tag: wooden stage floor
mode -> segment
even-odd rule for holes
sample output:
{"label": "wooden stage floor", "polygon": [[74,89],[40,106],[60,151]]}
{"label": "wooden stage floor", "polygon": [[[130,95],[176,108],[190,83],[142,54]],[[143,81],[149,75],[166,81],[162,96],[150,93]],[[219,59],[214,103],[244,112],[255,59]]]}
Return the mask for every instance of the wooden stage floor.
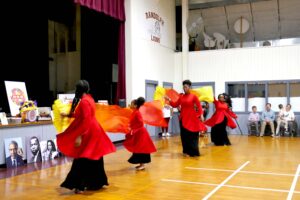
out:
{"label": "wooden stage floor", "polygon": [[[146,170],[138,171],[127,161],[131,154],[121,147],[116,153],[105,156],[104,161],[108,180],[110,185],[96,192],[87,191],[83,194],[76,194],[72,191],[59,187],[60,183],[64,180],[71,166],[71,159],[61,158],[51,164],[43,163],[41,167],[34,170],[23,170],[24,173],[19,174],[11,170],[1,170],[2,177],[0,181],[0,199],[32,200],[69,199],[117,200],[121,199],[136,200],[164,200],[168,200],[227,199],[233,200],[238,199],[265,199],[269,200],[294,199],[300,199],[300,138],[292,138],[286,137],[278,138],[235,135],[229,136],[233,146],[217,146],[209,145],[200,149],[201,156],[196,158],[182,157],[180,137],[177,135],[166,139],[154,138],[158,151],[152,155],[152,162],[146,166]],[[34,164],[30,164],[25,168],[33,168]],[[7,173],[6,179],[2,173]]]}

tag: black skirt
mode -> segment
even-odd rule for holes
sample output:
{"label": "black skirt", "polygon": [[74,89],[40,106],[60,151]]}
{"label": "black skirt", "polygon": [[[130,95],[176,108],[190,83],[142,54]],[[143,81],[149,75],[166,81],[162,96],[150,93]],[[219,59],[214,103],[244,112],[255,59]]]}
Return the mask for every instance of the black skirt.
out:
{"label": "black skirt", "polygon": [[221,123],[217,124],[211,128],[211,139],[212,141],[216,146],[231,145],[231,144],[228,137],[226,129],[227,123],[227,119],[225,116],[224,119]]}
{"label": "black skirt", "polygon": [[92,160],[84,158],[74,159],[72,165],[71,169],[67,176],[65,180],[60,186],[63,187],[70,189],[78,189],[82,191],[87,190],[97,190],[101,188],[105,185],[108,185],[107,177],[104,168],[103,156],[101,159],[97,160]]}
{"label": "black skirt", "polygon": [[131,157],[129,158],[128,162],[132,164],[148,163],[152,162],[151,161],[151,157],[150,154],[137,153],[133,153]]}
{"label": "black skirt", "polygon": [[199,132],[192,132],[184,128],[180,122],[181,129],[180,133],[182,145],[184,155],[185,154],[187,154],[192,157],[196,156],[200,156],[199,145]]}

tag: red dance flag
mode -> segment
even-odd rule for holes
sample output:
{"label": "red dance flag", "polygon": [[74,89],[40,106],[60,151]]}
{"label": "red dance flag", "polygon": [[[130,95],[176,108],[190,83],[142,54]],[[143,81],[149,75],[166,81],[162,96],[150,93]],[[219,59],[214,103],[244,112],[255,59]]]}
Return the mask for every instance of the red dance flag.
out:
{"label": "red dance flag", "polygon": [[114,105],[104,105],[96,104],[96,116],[97,120],[101,125],[106,132],[117,133],[125,133],[125,134],[129,133],[129,126],[130,116],[132,112],[133,111],[129,108],[121,108],[120,106]]}
{"label": "red dance flag", "polygon": [[159,100],[156,100],[154,101],[144,103],[144,105],[139,108],[141,109],[139,109],[143,118],[144,123],[150,125],[155,126],[166,127],[167,125],[164,119],[163,113],[162,109],[164,108]]}
{"label": "red dance flag", "polygon": [[170,98],[172,102],[177,102],[180,96],[178,92],[176,90],[172,89],[166,89],[166,96]]}

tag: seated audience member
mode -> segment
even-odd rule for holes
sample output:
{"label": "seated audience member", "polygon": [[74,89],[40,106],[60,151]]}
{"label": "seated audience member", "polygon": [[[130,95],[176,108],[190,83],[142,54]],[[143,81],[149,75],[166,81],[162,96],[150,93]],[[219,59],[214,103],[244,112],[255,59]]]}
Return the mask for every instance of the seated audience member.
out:
{"label": "seated audience member", "polygon": [[284,116],[283,116],[285,123],[284,128],[285,126],[285,130],[287,133],[288,131],[291,137],[292,135],[292,130],[295,125],[296,121],[295,122],[295,117],[294,113],[291,109],[291,104],[287,104],[286,107],[285,111],[284,112]]}
{"label": "seated audience member", "polygon": [[260,136],[262,137],[264,136],[265,128],[267,124],[270,125],[271,129],[271,136],[274,137],[274,126],[275,114],[273,110],[271,110],[271,104],[269,103],[267,103],[265,107],[266,109],[266,110],[262,112],[261,119],[262,120]]}
{"label": "seated audience member", "polygon": [[276,136],[280,135],[279,134],[279,132],[281,124],[286,124],[286,122],[284,118],[284,114],[285,110],[282,104],[280,104],[278,105],[279,109],[279,112],[277,116],[276,123],[277,121]]}
{"label": "seated audience member", "polygon": [[248,134],[251,135],[251,126],[254,125],[255,125],[256,130],[255,135],[258,136],[259,136],[259,132],[258,128],[260,119],[259,113],[257,113],[257,108],[256,106],[252,106],[252,111],[249,115],[248,120]]}

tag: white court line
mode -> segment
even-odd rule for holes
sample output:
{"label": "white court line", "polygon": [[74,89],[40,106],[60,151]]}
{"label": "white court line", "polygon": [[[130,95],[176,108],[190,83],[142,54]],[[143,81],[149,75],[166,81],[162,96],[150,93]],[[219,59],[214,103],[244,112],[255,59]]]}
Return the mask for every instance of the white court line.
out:
{"label": "white court line", "polygon": [[251,162],[249,161],[246,162],[233,173],[228,177],[220,184],[213,190],[207,195],[203,198],[203,200],[207,200],[210,197],[218,190],[235,175],[243,168]]}
{"label": "white court line", "polygon": [[290,190],[288,195],[287,200],[291,200],[296,186],[297,180],[299,176],[300,172],[300,165],[299,163],[297,170],[295,174],[295,176],[292,183]]}
{"label": "white court line", "polygon": [[188,181],[179,180],[169,179],[161,179],[161,181],[170,182],[185,183],[190,184],[205,185],[216,186],[219,184],[209,183],[198,182]]}
{"label": "white court line", "polygon": [[[294,178],[295,174],[291,174],[279,173],[266,172],[252,171],[245,171],[241,170],[240,173],[257,174],[269,175],[284,176],[293,176]],[[186,169],[197,170],[215,171],[232,172],[235,170],[218,169],[208,168],[201,168],[189,167],[185,167]],[[300,176],[299,174],[298,176]]]}
{"label": "white court line", "polygon": [[[287,193],[290,191],[288,190],[275,189],[267,188],[252,187],[244,186],[227,185],[222,185],[225,187],[233,188],[246,189],[252,190],[269,191],[276,192]],[[206,185],[212,186],[216,186],[219,184],[208,183],[200,182],[184,181],[180,180],[166,179],[162,179],[161,181],[169,182],[184,183],[189,184]],[[294,191],[294,193],[300,194],[300,191]]]}

